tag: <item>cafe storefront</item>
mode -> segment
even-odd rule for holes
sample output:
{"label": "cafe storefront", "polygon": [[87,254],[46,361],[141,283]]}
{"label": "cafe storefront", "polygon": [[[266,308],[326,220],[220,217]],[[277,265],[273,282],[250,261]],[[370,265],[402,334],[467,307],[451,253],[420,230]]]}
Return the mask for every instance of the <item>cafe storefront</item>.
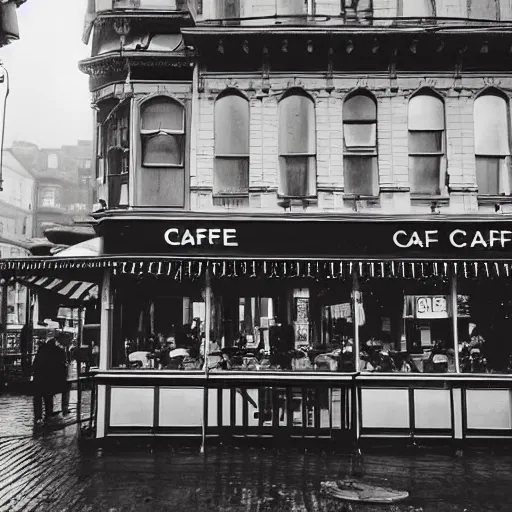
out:
{"label": "cafe storefront", "polygon": [[108,214],[99,219],[97,230],[104,242],[104,253],[74,264],[102,274],[100,362],[96,377],[96,438],[138,435],[287,436],[357,440],[365,438],[435,438],[458,441],[471,438],[512,437],[511,363],[512,347],[512,224],[506,215],[418,216],[271,214],[233,214],[228,217],[214,213],[140,214],[131,211]]}

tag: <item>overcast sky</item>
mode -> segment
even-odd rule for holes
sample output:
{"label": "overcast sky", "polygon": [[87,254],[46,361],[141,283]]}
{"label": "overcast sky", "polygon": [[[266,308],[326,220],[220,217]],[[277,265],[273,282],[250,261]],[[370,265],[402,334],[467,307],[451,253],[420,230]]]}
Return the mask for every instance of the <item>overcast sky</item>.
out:
{"label": "overcast sky", "polygon": [[89,49],[82,41],[86,0],[30,0],[17,9],[20,34],[20,40],[0,49],[0,57],[9,73],[10,91],[7,101],[4,148],[10,147],[13,140],[23,140],[34,143],[41,147],[59,147],[66,144],[75,144],[78,139],[92,139],[92,117],[88,87],[88,77],[78,70],[78,61],[89,56]]}

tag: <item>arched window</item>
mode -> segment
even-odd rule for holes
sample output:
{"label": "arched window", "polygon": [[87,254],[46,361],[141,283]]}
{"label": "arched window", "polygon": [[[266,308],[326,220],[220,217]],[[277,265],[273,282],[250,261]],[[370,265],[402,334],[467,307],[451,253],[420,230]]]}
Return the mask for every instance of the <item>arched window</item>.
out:
{"label": "arched window", "polygon": [[373,97],[365,92],[359,92],[350,96],[345,100],[343,108],[344,165],[344,189],[346,193],[360,195],[373,196],[377,195],[379,190],[377,156],[377,105]]}
{"label": "arched window", "polygon": [[508,110],[507,100],[496,91],[489,91],[476,98],[474,106],[475,151],[478,192],[482,195],[510,195],[512,191],[512,180],[507,158],[510,154]]}
{"label": "arched window", "polygon": [[213,195],[247,195],[249,187],[249,122],[250,114],[249,101],[241,94],[235,91],[231,91],[218,97],[215,103],[214,111],[215,153],[215,166],[213,180]]}
{"label": "arched window", "polygon": [[399,8],[399,12],[402,17],[418,18],[421,17],[435,17],[435,0],[400,0]]}
{"label": "arched window", "polygon": [[284,96],[279,103],[278,110],[279,121],[278,136],[280,178],[279,195],[291,197],[304,197],[316,195],[316,127],[314,102],[303,90],[294,89]]}
{"label": "arched window", "polygon": [[142,163],[146,167],[182,167],[184,160],[184,109],[182,105],[170,98],[164,97],[157,97],[144,103],[141,110]]}
{"label": "arched window", "polygon": [[140,164],[142,168],[136,177],[137,186],[134,192],[136,204],[142,206],[161,206],[183,208],[186,202],[186,188],[187,180],[185,162],[186,158],[185,151],[186,144],[185,135],[185,107],[179,102],[166,96],[157,96],[144,101],[140,108],[140,126],[141,148]]}
{"label": "arched window", "polygon": [[445,125],[444,102],[431,91],[422,91],[411,98],[408,109],[408,128],[409,174],[410,192],[418,194],[438,195],[444,192],[446,180],[444,166],[445,145],[444,140]]}

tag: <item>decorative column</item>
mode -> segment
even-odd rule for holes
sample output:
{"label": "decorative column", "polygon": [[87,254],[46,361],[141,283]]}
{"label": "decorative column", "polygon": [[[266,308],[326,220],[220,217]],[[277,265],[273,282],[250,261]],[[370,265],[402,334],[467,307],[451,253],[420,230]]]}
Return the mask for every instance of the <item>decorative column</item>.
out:
{"label": "decorative column", "polygon": [[359,371],[360,363],[360,348],[359,327],[360,323],[359,312],[358,304],[360,303],[360,292],[359,281],[358,276],[355,270],[352,275],[352,302],[353,312],[354,334],[354,342],[353,346],[355,371]]}
{"label": "decorative column", "polygon": [[450,281],[450,299],[452,314],[453,339],[454,345],[455,355],[454,353],[456,373],[460,373],[459,341],[458,334],[458,304],[457,279],[457,275],[455,271],[455,267],[456,263],[451,264]]}
{"label": "decorative column", "polygon": [[100,333],[100,351],[99,370],[104,371],[110,367],[111,349],[111,334],[113,305],[112,282],[111,270],[105,269],[101,287],[101,304]]}

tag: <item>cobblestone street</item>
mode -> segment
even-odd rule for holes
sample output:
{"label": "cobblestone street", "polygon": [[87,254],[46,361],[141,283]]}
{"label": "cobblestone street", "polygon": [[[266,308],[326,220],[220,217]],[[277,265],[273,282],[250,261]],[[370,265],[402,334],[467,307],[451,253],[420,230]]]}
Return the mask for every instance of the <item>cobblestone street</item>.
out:
{"label": "cobblestone street", "polygon": [[[238,512],[291,511],[343,511],[342,502],[326,497],[320,490],[320,482],[349,476],[351,459],[346,455],[286,450],[279,452],[270,449],[209,447],[205,456],[200,455],[197,448],[155,447],[82,451],[76,441],[76,426],[73,417],[58,429],[33,435],[30,396],[0,395],[0,511],[96,512],[161,511],[185,510]],[[364,481],[409,491],[411,497],[400,505],[384,506],[351,505],[353,511],[495,512],[508,511],[512,500],[512,456],[472,450],[460,456],[427,448],[401,454],[387,448],[366,452],[364,458]]]}

